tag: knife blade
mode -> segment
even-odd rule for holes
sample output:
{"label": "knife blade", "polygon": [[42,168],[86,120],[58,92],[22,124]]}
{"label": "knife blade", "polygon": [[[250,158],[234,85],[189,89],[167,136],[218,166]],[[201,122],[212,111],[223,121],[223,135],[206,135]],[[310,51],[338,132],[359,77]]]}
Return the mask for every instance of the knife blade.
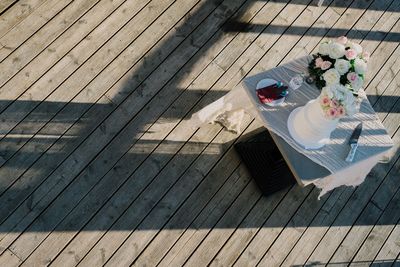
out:
{"label": "knife blade", "polygon": [[348,143],[350,146],[350,150],[345,160],[347,161],[345,162],[352,162],[354,158],[356,151],[358,147],[358,141],[362,131],[362,122],[358,124],[354,130],[350,138]]}

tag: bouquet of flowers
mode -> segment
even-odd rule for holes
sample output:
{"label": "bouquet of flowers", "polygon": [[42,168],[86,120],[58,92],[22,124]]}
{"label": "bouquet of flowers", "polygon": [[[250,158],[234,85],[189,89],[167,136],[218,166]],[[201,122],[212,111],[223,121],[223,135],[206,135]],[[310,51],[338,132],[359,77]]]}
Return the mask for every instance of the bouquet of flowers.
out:
{"label": "bouquet of flowers", "polygon": [[345,116],[351,116],[357,112],[359,101],[357,101],[358,96],[363,84],[369,58],[369,53],[364,51],[360,45],[349,41],[346,36],[341,36],[335,41],[331,41],[322,43],[319,48],[319,52],[315,55],[309,65],[309,70],[310,76],[314,78],[317,87],[322,90],[320,98],[321,106],[327,117],[333,119]]}
{"label": "bouquet of flowers", "polygon": [[359,107],[359,102],[352,92],[342,85],[338,84],[327,86],[323,88],[319,97],[320,104],[325,116],[330,119],[338,119],[345,116],[350,116],[354,115],[357,111]]}

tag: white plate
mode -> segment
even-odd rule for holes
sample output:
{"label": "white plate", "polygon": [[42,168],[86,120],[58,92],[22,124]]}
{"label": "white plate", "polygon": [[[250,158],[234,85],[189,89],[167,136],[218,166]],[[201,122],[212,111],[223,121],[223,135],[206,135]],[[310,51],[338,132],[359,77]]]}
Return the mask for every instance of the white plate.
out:
{"label": "white plate", "polygon": [[[260,80],[256,86],[256,89],[258,89],[266,87],[277,83],[277,81],[273,79],[267,78],[266,79]],[[285,99],[285,97],[282,97],[282,98],[275,100],[269,103],[264,103],[267,105],[272,107],[282,105]]]}

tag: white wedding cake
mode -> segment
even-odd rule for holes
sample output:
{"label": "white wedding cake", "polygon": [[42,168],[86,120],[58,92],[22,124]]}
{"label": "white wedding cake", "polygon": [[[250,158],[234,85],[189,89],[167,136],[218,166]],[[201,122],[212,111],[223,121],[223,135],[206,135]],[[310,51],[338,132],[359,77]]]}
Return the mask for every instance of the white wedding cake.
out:
{"label": "white wedding cake", "polygon": [[299,107],[292,111],[288,119],[288,128],[289,132],[294,140],[301,145],[306,149],[317,149],[322,147],[329,142],[331,132],[335,129],[338,123],[339,119],[330,119],[325,116],[319,102],[319,97],[315,100],[310,100],[305,106]]}

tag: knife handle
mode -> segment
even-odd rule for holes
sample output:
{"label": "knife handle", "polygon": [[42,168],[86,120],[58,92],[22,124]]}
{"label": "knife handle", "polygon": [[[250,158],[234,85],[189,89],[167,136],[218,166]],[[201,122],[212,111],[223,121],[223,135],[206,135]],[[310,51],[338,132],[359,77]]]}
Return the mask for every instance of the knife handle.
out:
{"label": "knife handle", "polygon": [[349,145],[351,146],[351,148],[345,160],[347,162],[352,162],[354,158],[358,145],[357,143]]}

